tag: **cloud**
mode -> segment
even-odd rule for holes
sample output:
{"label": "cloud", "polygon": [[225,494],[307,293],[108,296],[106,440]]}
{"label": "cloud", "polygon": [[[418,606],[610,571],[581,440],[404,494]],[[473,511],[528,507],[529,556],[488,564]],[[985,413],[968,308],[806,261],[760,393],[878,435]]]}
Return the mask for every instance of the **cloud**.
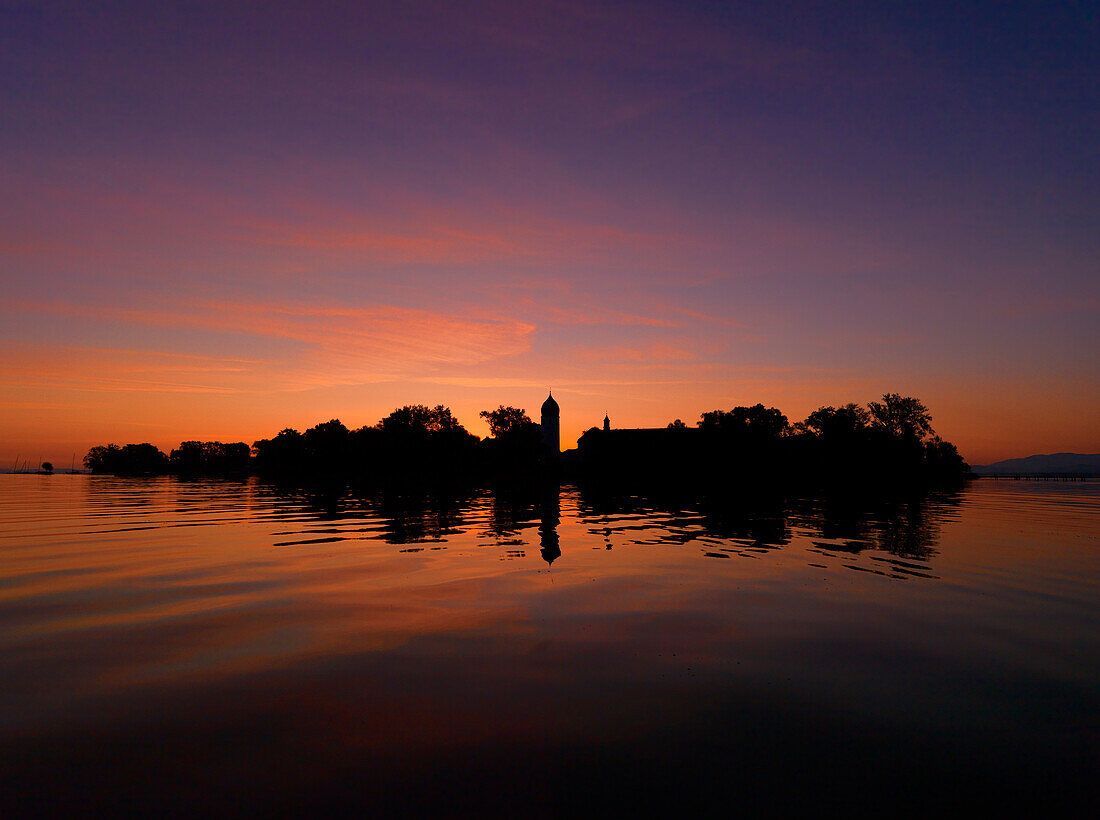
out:
{"label": "cloud", "polygon": [[[258,363],[230,358],[68,345],[7,345],[0,349],[0,386],[6,391],[57,388],[90,392],[156,392],[223,393],[232,392],[231,382]],[[25,406],[22,402],[0,400],[0,406],[11,409]]]}
{"label": "cloud", "polygon": [[686,340],[680,344],[665,342],[652,342],[634,346],[618,345],[579,349],[572,352],[571,357],[573,361],[614,365],[619,364],[663,365],[675,363],[681,365],[697,361],[700,351],[697,347],[693,347]]}
{"label": "cloud", "polygon": [[537,314],[544,322],[563,325],[637,326],[671,328],[679,326],[679,322],[657,316],[618,310],[593,304],[591,299],[586,302],[582,297],[565,298],[558,296],[553,302],[532,297],[521,297],[512,301],[510,309],[521,314]]}
{"label": "cloud", "polygon": [[[470,318],[463,315],[384,305],[353,307],[291,303],[260,303],[208,302],[157,309],[49,304],[21,305],[22,310],[162,329],[188,328],[218,334],[228,350],[248,339],[248,348],[271,349],[271,355],[248,358],[194,355],[182,352],[153,353],[96,346],[41,346],[4,351],[0,383],[14,387],[29,381],[54,386],[69,383],[82,389],[216,391],[290,390],[384,381],[456,366],[473,366],[526,352],[535,325],[509,318]],[[288,358],[284,346],[289,342],[296,350]]]}
{"label": "cloud", "polygon": [[484,263],[551,264],[572,268],[620,263],[623,256],[647,264],[672,264],[690,249],[698,249],[701,240],[675,230],[662,230],[640,225],[629,228],[614,224],[560,218],[513,202],[497,203],[480,199],[457,206],[433,205],[426,202],[410,203],[401,214],[382,214],[369,210],[350,209],[318,214],[306,203],[299,204],[300,212],[293,220],[249,219],[238,223],[240,243],[287,249],[304,254],[379,265],[436,265],[450,269]]}

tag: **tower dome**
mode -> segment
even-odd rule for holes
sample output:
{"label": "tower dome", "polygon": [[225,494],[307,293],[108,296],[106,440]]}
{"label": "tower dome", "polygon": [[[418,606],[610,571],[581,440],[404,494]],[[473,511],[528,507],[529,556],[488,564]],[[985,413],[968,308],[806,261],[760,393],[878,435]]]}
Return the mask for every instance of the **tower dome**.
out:
{"label": "tower dome", "polygon": [[541,407],[541,415],[558,417],[560,414],[560,409],[558,404],[553,397],[551,392],[547,399],[544,402]]}

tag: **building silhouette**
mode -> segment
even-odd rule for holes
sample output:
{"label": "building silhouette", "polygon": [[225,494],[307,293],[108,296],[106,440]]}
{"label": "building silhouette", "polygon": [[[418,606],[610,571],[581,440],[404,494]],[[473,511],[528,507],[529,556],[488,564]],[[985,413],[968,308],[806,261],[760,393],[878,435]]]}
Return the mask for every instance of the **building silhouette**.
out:
{"label": "building silhouette", "polygon": [[552,453],[557,454],[561,453],[560,442],[560,407],[553,397],[551,391],[541,408],[541,424],[542,440]]}
{"label": "building silhouette", "polygon": [[602,428],[592,427],[583,434],[578,441],[578,456],[588,466],[613,467],[626,470],[659,467],[668,469],[685,467],[695,461],[703,452],[703,431],[698,428],[679,427],[645,428],[612,428],[609,416],[604,416]]}
{"label": "building silhouette", "polygon": [[[564,457],[568,463],[576,465],[583,464],[589,468],[647,472],[654,469],[677,472],[688,469],[704,455],[705,432],[697,427],[625,428],[613,428],[609,415],[605,414],[601,427],[592,427],[577,440],[577,449],[567,451]],[[541,434],[544,445],[553,454],[560,455],[560,406],[550,393],[541,408]]]}

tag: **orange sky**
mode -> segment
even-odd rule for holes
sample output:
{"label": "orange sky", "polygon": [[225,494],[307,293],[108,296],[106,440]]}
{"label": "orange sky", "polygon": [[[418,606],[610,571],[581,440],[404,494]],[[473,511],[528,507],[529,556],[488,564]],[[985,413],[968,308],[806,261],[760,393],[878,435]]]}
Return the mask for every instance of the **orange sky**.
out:
{"label": "orange sky", "polygon": [[1044,12],[1042,28],[1008,15],[921,17],[868,4],[860,23],[687,4],[644,3],[631,14],[568,2],[425,12],[414,3],[368,14],[350,5],[306,12],[283,6],[260,22],[229,8],[194,17],[161,9],[1,12],[0,158],[0,469],[21,458],[67,464],[98,443],[150,441],[166,450],[189,438],[250,441],[337,417],[350,427],[372,424],[402,404],[446,404],[473,433],[486,434],[477,412],[505,403],[536,411],[551,386],[561,405],[564,444],[609,413],[616,426],[654,426],[714,409],[764,402],[799,420],[819,405],[874,401],[885,391],[917,396],[931,408],[936,429],[975,464],[1040,452],[1100,452],[1100,244],[1093,30],[1066,9]]}

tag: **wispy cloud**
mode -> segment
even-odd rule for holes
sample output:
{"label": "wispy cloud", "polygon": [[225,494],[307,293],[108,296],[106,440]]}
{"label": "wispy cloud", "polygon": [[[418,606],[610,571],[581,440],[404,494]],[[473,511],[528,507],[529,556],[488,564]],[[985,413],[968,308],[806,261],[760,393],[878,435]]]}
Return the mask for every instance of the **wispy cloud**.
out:
{"label": "wispy cloud", "polygon": [[[10,395],[37,388],[73,390],[84,392],[143,392],[234,393],[232,382],[261,363],[231,358],[67,345],[7,345],[0,349],[0,386]],[[0,399],[0,406],[9,408],[21,406],[19,402]]]}
{"label": "wispy cloud", "polygon": [[155,354],[112,349],[71,347],[63,354],[49,347],[5,355],[0,380],[14,386],[30,379],[55,385],[68,379],[92,389],[255,391],[277,389],[296,389],[387,380],[447,367],[476,365],[525,352],[535,325],[508,318],[488,319],[384,305],[349,307],[290,303],[252,303],[210,302],[159,309],[49,304],[21,305],[27,311],[157,328],[187,328],[234,336],[283,342],[298,346],[295,355],[255,359],[207,357],[177,353]]}

